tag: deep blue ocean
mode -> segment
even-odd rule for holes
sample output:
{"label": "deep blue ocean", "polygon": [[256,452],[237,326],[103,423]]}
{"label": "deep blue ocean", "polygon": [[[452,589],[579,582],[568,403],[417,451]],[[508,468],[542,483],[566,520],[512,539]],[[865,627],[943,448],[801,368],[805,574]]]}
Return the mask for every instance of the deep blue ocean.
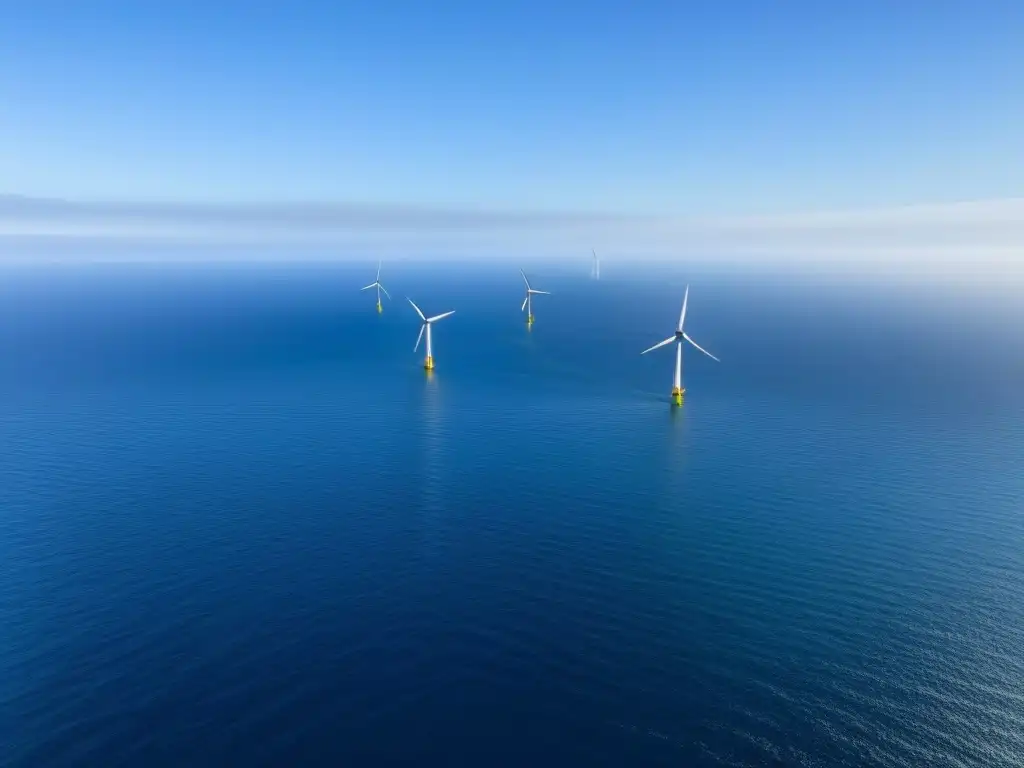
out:
{"label": "deep blue ocean", "polygon": [[[376,263],[355,265],[99,265],[5,268],[0,291],[0,762],[6,766],[706,766],[1024,766],[1024,325],[977,302],[892,287],[607,265],[599,282],[574,265],[524,264],[539,289],[532,330],[524,323],[519,265],[462,266],[384,263],[381,280],[393,297],[378,316],[370,290]],[[691,284],[686,332],[723,362],[686,351],[684,406],[669,406],[674,349],[639,352],[673,333],[685,284]],[[457,310],[435,327],[433,376],[412,351],[420,325],[406,295],[430,315]]]}

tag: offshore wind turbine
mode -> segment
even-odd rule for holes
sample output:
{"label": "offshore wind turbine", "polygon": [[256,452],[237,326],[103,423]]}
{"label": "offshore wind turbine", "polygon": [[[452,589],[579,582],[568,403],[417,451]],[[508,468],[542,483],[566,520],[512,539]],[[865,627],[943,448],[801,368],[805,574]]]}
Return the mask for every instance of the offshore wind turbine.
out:
{"label": "offshore wind turbine", "polygon": [[428,318],[427,319],[417,305],[406,297],[423,322],[414,350],[414,354],[417,351],[425,330],[426,336],[426,355],[424,363],[424,368],[428,371],[434,370],[434,361],[432,353],[432,348],[431,327],[434,323],[451,315],[455,312],[454,310]]}
{"label": "offshore wind turbine", "polygon": [[600,279],[600,263],[597,255],[596,250],[592,249],[593,256],[592,275],[593,279],[598,280]]}
{"label": "offshore wind turbine", "polygon": [[520,311],[528,310],[527,321],[528,325],[533,323],[535,318],[532,312],[532,296],[537,294],[550,295],[550,292],[540,290],[536,290],[532,288],[524,272],[521,269],[521,273],[526,284],[526,295]]}
{"label": "offshore wind turbine", "polygon": [[391,298],[380,282],[379,280],[381,268],[381,261],[378,265],[377,275],[375,281],[369,285],[362,288],[361,290],[367,290],[373,288],[377,288],[377,302],[376,306],[378,313],[382,313],[381,292],[382,290],[389,299]]}
{"label": "offshore wind turbine", "polygon": [[677,328],[675,334],[645,350],[640,354],[645,354],[653,350],[671,343],[675,341],[677,345],[676,354],[676,362],[673,385],[671,396],[673,401],[677,405],[681,405],[685,391],[682,386],[682,355],[683,341],[687,342],[706,355],[720,363],[719,359],[693,341],[684,331],[684,325],[687,306],[688,292],[688,284],[684,294],[684,298]]}

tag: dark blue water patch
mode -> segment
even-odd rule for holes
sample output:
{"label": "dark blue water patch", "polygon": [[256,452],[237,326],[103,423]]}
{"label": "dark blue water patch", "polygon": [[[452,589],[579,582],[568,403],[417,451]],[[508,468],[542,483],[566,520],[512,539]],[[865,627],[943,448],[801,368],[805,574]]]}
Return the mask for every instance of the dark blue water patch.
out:
{"label": "dark blue water patch", "polygon": [[[1019,360],[1006,330],[991,326],[952,395],[934,376],[951,336],[925,312],[869,301],[874,317],[860,320],[865,298],[769,293],[722,281],[692,287],[688,331],[724,362],[686,353],[686,405],[668,406],[673,354],[638,355],[674,327],[682,284],[593,283],[553,274],[531,330],[525,327],[518,274],[395,274],[383,315],[376,314],[361,273],[342,269],[117,270],[23,281],[4,306],[0,483],[0,733],[11,765],[433,764],[438,765],[1019,765],[1023,756],[1024,534]],[[437,370],[427,377],[412,349],[420,322],[400,297],[407,292],[429,313],[458,310],[435,329]]]}

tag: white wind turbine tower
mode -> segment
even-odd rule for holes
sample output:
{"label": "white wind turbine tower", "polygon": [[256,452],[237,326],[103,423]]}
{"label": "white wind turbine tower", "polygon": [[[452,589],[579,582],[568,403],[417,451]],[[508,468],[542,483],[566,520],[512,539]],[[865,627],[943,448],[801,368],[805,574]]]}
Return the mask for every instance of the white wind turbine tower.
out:
{"label": "white wind turbine tower", "polygon": [[432,353],[432,347],[431,328],[432,324],[444,318],[454,314],[454,310],[442,314],[427,318],[413,301],[407,297],[410,303],[420,317],[423,322],[414,350],[416,352],[422,339],[425,329],[426,335],[426,355],[424,363],[424,368],[428,371],[434,370],[434,361]]}
{"label": "white wind turbine tower", "polygon": [[592,275],[593,279],[600,279],[600,263],[596,253],[596,250],[592,249],[593,257]]}
{"label": "white wind turbine tower", "polygon": [[675,340],[677,344],[675,369],[673,387],[671,395],[673,400],[677,405],[681,405],[685,391],[682,387],[682,349],[684,340],[706,355],[720,363],[719,359],[701,347],[684,332],[684,326],[688,295],[688,285],[684,294],[684,299],[677,329],[674,335],[660,342],[645,350],[640,354],[645,354],[653,350],[671,343]]}
{"label": "white wind turbine tower", "polygon": [[379,281],[381,266],[381,262],[378,263],[377,277],[374,282],[369,285],[362,288],[361,290],[367,290],[373,288],[377,288],[377,303],[376,305],[378,313],[382,312],[381,293],[382,289],[390,301],[390,296]]}
{"label": "white wind turbine tower", "polygon": [[545,295],[550,295],[550,292],[532,289],[528,280],[524,272],[520,270],[526,284],[526,295],[520,311],[528,310],[527,323],[529,325],[533,323],[535,318],[532,312],[532,295],[540,294]]}

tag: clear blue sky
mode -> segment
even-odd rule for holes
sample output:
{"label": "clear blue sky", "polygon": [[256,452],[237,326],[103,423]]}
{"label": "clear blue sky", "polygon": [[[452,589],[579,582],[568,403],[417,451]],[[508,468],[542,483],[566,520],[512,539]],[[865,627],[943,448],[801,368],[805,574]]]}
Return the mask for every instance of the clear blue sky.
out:
{"label": "clear blue sky", "polygon": [[411,204],[698,214],[798,211],[1021,196],[1024,191],[1024,2],[924,0],[776,2],[451,2],[281,3],[253,10],[244,2],[33,2],[11,3],[0,10],[0,193],[125,200],[402,202]]}

